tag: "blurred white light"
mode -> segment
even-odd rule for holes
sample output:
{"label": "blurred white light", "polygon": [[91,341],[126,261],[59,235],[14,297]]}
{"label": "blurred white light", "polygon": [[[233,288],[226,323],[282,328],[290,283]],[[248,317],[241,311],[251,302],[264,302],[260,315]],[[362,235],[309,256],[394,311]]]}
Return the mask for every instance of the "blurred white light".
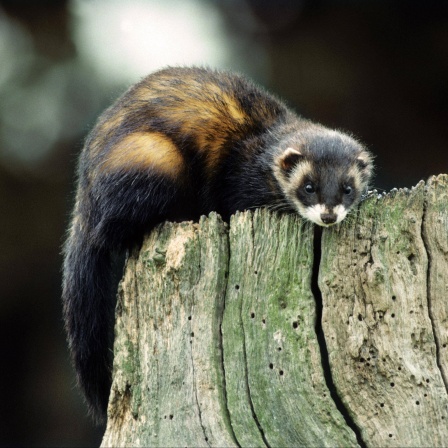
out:
{"label": "blurred white light", "polygon": [[216,67],[229,67],[237,52],[233,47],[237,43],[227,38],[219,13],[212,3],[199,0],[135,0],[131,1],[115,0],[72,0],[72,9],[74,16],[74,38],[79,54],[111,81],[117,83],[133,81],[159,68],[169,65],[206,65]]}
{"label": "blurred white light", "polygon": [[[0,8],[0,60],[3,63],[0,63],[0,87],[18,76],[23,72],[24,66],[28,66],[32,57],[33,47],[31,38],[24,28],[17,23],[6,17],[6,16]],[[20,59],[16,56],[20,54]]]}
{"label": "blurred white light", "polygon": [[29,72],[40,63],[34,52],[32,39],[24,28],[4,15],[0,9],[0,58],[3,62],[0,66],[0,130],[2,139],[0,149],[0,162],[8,164],[16,162],[24,164],[33,163],[46,155],[54,142],[59,130],[54,118],[58,112],[54,93],[58,90],[58,85],[53,78],[47,80],[44,76],[39,77],[37,87],[29,82]]}
{"label": "blurred white light", "polygon": [[[78,135],[85,123],[85,118],[89,111],[89,105],[96,106],[99,100],[97,95],[92,95],[91,91],[96,85],[84,82],[88,74],[80,72],[76,61],[72,60],[56,63],[38,54],[34,47],[32,38],[22,26],[4,14],[0,8],[0,164],[15,170],[35,168],[50,155],[56,143]],[[87,97],[89,102],[83,101]]]}

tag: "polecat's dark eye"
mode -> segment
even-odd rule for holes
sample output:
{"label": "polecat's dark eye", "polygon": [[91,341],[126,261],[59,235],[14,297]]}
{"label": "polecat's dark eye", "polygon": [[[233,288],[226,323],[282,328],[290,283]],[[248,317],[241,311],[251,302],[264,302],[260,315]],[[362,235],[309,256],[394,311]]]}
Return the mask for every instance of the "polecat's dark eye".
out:
{"label": "polecat's dark eye", "polygon": [[344,186],[343,189],[344,194],[348,195],[352,193],[353,189],[352,187],[347,185],[348,186]]}
{"label": "polecat's dark eye", "polygon": [[306,193],[311,194],[315,193],[316,190],[314,184],[311,182],[307,182],[304,187]]}

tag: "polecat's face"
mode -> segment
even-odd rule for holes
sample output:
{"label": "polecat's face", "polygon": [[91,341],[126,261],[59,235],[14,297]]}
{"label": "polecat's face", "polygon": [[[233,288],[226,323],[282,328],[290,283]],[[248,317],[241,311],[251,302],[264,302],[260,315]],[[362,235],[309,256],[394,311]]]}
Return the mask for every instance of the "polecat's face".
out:
{"label": "polecat's face", "polygon": [[274,174],[288,202],[305,218],[321,226],[330,226],[341,222],[350,210],[360,199],[362,194],[366,189],[372,173],[372,162],[370,154],[362,146],[349,136],[335,131],[324,130],[326,132],[314,133],[301,138],[304,143],[296,143],[285,148],[275,160],[276,164]]}

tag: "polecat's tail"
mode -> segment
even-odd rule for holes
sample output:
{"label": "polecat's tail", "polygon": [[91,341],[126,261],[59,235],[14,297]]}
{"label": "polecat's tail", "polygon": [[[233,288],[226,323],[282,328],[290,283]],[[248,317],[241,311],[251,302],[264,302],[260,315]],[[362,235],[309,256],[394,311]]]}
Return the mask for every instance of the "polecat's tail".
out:
{"label": "polecat's tail", "polygon": [[111,289],[111,252],[106,248],[96,248],[89,243],[89,236],[80,227],[75,225],[67,242],[65,248],[63,287],[63,312],[69,345],[77,375],[77,379],[87,401],[90,412],[96,421],[100,422],[105,420],[111,384],[113,328],[114,310],[114,299]]}

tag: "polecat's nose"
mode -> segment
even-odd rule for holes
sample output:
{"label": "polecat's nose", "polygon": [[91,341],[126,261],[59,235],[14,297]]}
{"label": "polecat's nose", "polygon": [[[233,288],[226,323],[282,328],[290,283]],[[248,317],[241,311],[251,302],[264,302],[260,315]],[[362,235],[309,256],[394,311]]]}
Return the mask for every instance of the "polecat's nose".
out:
{"label": "polecat's nose", "polygon": [[333,224],[335,223],[337,219],[337,215],[333,213],[322,213],[321,215],[321,219],[324,224]]}

